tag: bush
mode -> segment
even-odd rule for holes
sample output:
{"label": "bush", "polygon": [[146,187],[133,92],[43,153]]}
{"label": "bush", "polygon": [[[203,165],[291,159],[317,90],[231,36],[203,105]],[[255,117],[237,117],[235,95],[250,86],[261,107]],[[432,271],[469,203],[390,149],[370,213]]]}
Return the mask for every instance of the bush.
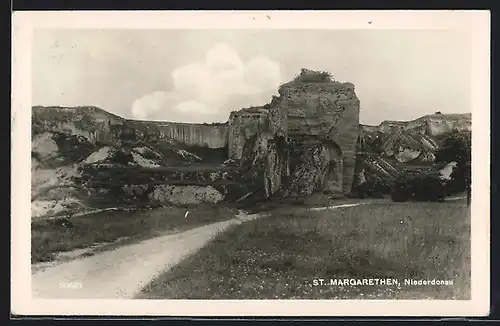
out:
{"label": "bush", "polygon": [[391,189],[391,200],[398,202],[404,202],[412,199],[416,201],[430,201],[439,202],[443,201],[446,196],[446,185],[444,181],[439,178],[439,172],[428,172],[426,173],[421,173],[414,175],[406,173],[399,175],[394,182]]}
{"label": "bush", "polygon": [[332,82],[333,78],[332,74],[328,72],[324,71],[304,71],[298,76],[297,76],[295,80],[299,82],[303,82],[305,83],[312,82],[310,83],[319,82]]}
{"label": "bush", "polygon": [[391,199],[396,202],[402,202],[410,200],[412,196],[413,191],[411,187],[411,177],[407,175],[402,175],[397,177],[393,184],[391,188]]}
{"label": "bush", "polygon": [[378,198],[383,198],[383,196],[391,192],[391,188],[388,182],[377,176],[372,178],[368,178],[365,182],[357,186],[354,191],[356,197],[361,198],[371,197]]}
{"label": "bush", "polygon": [[416,176],[412,181],[413,185],[413,196],[416,201],[443,201],[446,196],[446,192],[445,183],[441,180],[437,174],[431,173],[433,174],[421,174]]}
{"label": "bush", "polygon": [[468,183],[470,185],[471,166],[469,165],[467,166],[458,166],[454,167],[452,172],[450,176],[450,180],[448,180],[446,185],[447,195],[451,195],[460,194],[467,190]]}
{"label": "bush", "polygon": [[455,162],[456,164],[451,174],[451,179],[447,183],[447,193],[448,195],[465,191],[467,192],[467,197],[468,203],[470,203],[471,169],[471,135],[470,131],[458,131],[454,130],[451,134],[447,135],[439,149],[435,154],[436,162]]}

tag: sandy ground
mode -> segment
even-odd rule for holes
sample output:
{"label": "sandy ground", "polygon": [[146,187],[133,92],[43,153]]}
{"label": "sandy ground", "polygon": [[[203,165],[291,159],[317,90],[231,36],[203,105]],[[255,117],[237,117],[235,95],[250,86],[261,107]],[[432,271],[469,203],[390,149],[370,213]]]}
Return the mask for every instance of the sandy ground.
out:
{"label": "sandy ground", "polygon": [[[162,236],[97,254],[92,256],[75,260],[32,273],[32,294],[34,298],[59,298],[82,299],[86,298],[99,299],[132,299],[146,285],[161,273],[175,265],[184,258],[200,249],[216,235],[231,226],[261,217],[266,215],[240,213],[235,219],[215,223],[192,229],[178,234]],[[328,208],[335,208],[346,207],[346,205],[335,205]],[[359,204],[350,204],[354,206]]]}

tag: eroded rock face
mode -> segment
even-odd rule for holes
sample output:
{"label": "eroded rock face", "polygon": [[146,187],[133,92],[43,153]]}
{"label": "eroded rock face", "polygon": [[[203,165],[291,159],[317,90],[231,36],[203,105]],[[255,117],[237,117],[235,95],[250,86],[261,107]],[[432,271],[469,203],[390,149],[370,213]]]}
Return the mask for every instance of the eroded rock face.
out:
{"label": "eroded rock face", "polygon": [[215,149],[227,146],[228,140],[228,128],[227,124],[197,124],[181,123],[157,121],[149,121],[127,120],[126,124],[137,130],[140,139],[146,139],[150,141],[160,141],[164,139],[172,139],[187,145],[205,147]]}
{"label": "eroded rock face", "polygon": [[247,165],[252,166],[248,171],[249,179],[259,180],[260,184],[255,184],[256,188],[262,189],[262,194],[268,197],[279,192],[285,197],[300,196],[308,196],[314,192],[337,193],[348,193],[351,189],[354,172],[354,160],[359,131],[359,103],[352,84],[334,82],[322,75],[315,79],[316,72],[303,69],[301,77],[284,85],[279,89],[280,97],[273,97],[271,103],[262,107],[245,109],[232,113],[229,122],[229,158],[241,159],[243,168]]}
{"label": "eroded rock face", "polygon": [[298,142],[292,142],[291,161],[291,173],[290,182],[285,191],[285,197],[306,197],[311,195],[315,192],[320,192],[330,194],[338,194],[343,192],[343,182],[341,152],[340,148],[333,142],[327,140],[315,139],[314,141]]}
{"label": "eroded rock face", "polygon": [[151,142],[177,141],[187,145],[211,148],[223,148],[227,145],[228,139],[227,124],[196,124],[150,121],[128,120],[96,107],[48,107],[36,106],[31,109],[33,113],[32,124],[34,133],[53,132],[59,132],[84,137],[93,144],[99,143],[104,144],[118,144],[122,141],[129,139]]}
{"label": "eroded rock face", "polygon": [[393,158],[402,163],[406,163],[411,161],[430,162],[434,160],[434,153],[439,146],[438,140],[442,136],[454,131],[471,131],[471,114],[432,114],[410,121],[385,121],[377,126],[371,126],[361,125],[361,139],[360,146],[361,150],[368,152],[377,152],[383,156]]}
{"label": "eroded rock face", "polygon": [[280,191],[285,181],[289,174],[289,169],[288,150],[285,138],[280,136],[272,136],[268,133],[264,134],[257,134],[250,138],[245,144],[242,159],[242,166],[243,174],[242,179],[251,185],[250,189],[256,194],[256,197],[267,198]]}
{"label": "eroded rock face", "polygon": [[250,185],[249,187],[256,197],[267,198],[280,191],[289,175],[289,164],[287,138],[287,109],[281,106],[281,98],[273,97],[272,102],[262,107],[252,107],[231,113],[229,121],[229,158],[239,160],[242,173],[242,181]]}
{"label": "eroded rock face", "polygon": [[260,139],[270,139],[276,136],[284,138],[286,142],[288,133],[287,120],[287,109],[281,105],[282,98],[273,96],[272,101],[268,104],[261,107],[253,107],[231,112],[228,124],[228,137],[229,159],[241,159],[243,154],[243,150],[246,142],[255,135],[259,135]]}
{"label": "eroded rock face", "polygon": [[472,131],[471,120],[471,114],[467,114],[461,115],[457,114],[453,115],[438,115],[428,116],[426,120],[426,134],[433,136],[439,136],[448,133],[452,132],[453,130],[462,131]]}
{"label": "eroded rock face", "polygon": [[35,106],[32,110],[32,128],[33,134],[47,132],[64,133],[70,135],[81,136],[85,138],[90,142],[94,144],[98,142],[106,144],[118,141],[118,131],[123,123],[124,119],[99,108],[95,107],[73,107],[69,108],[61,107],[47,107]]}
{"label": "eroded rock face", "polygon": [[228,137],[229,141],[228,147],[230,159],[241,159],[243,154],[243,149],[247,141],[252,137],[258,134],[268,133],[268,110],[262,107],[254,107],[232,112],[231,113],[229,119]]}
{"label": "eroded rock face", "polygon": [[[359,108],[360,102],[354,90],[354,85],[350,83],[341,83],[332,81],[320,82],[303,82],[299,79],[283,85],[280,89],[281,106],[287,108],[288,137],[300,142],[303,137],[313,136],[324,144],[334,143],[339,149],[337,158],[340,162],[335,162],[338,173],[342,176],[339,190],[347,194],[351,189],[354,172],[354,162],[356,151],[356,145],[359,134]],[[322,167],[331,163],[323,162]],[[311,74],[308,70],[306,73]]]}

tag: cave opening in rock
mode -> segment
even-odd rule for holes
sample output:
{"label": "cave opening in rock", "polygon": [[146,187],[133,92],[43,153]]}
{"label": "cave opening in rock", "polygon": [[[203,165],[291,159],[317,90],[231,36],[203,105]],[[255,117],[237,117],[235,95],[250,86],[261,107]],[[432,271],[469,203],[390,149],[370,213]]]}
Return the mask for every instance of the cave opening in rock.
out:
{"label": "cave opening in rock", "polygon": [[327,162],[324,171],[322,186],[322,192],[325,194],[330,194],[342,191],[342,161],[341,163],[342,156],[342,152],[339,146],[335,142],[331,141],[327,141],[324,145],[326,145],[325,158]]}
{"label": "cave opening in rock", "polygon": [[338,186],[338,166],[336,161],[335,160],[331,160],[330,162],[329,160],[325,173],[323,183],[323,193],[325,194],[329,194],[335,191]]}

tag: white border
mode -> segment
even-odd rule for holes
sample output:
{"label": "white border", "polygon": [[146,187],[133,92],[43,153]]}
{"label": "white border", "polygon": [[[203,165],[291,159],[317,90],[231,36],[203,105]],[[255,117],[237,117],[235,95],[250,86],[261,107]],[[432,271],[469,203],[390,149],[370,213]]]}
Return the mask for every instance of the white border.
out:
{"label": "white border", "polygon": [[[76,12],[66,11],[48,12],[14,12],[13,17],[13,39],[12,128],[12,230],[12,250],[11,273],[12,313],[32,315],[130,315],[209,316],[483,316],[489,314],[489,251],[490,229],[489,221],[490,189],[490,140],[489,136],[490,124],[490,11],[274,11],[192,12],[138,11]],[[472,37],[472,129],[473,176],[472,221],[472,300],[467,301],[359,300],[213,300],[35,300],[31,298],[30,239],[30,193],[31,73],[31,36],[34,28],[87,28],[174,29],[369,29],[461,29]]]}

